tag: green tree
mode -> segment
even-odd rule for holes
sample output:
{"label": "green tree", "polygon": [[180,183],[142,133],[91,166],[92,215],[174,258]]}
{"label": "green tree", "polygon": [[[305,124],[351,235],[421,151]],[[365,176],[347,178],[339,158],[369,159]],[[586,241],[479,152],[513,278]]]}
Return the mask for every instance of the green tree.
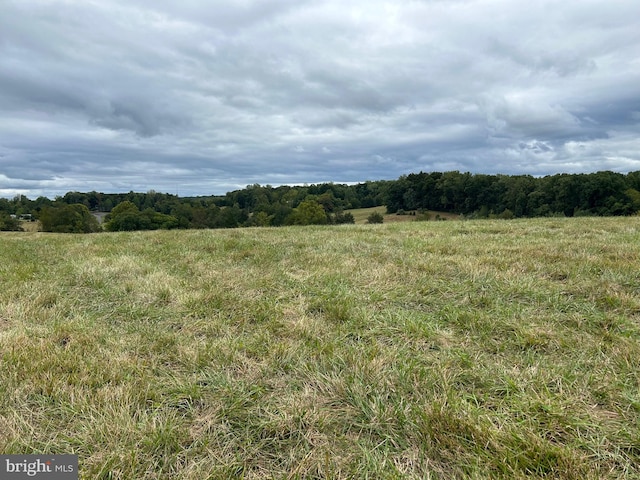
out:
{"label": "green tree", "polygon": [[9,214],[5,212],[0,211],[0,231],[24,231],[19,220],[13,217]]}
{"label": "green tree", "polygon": [[322,194],[317,197],[316,200],[324,209],[326,213],[332,213],[336,210],[338,201],[334,196],[332,192],[329,191]]}
{"label": "green tree", "polygon": [[640,193],[637,189],[630,188],[625,191],[625,194],[630,201],[631,202],[630,206],[632,213],[640,212]]}
{"label": "green tree", "polygon": [[180,221],[175,216],[157,212],[148,206],[142,213],[132,201],[124,201],[115,207],[106,218],[107,222],[105,228],[110,231],[156,230],[157,229],[173,229],[181,226]]}
{"label": "green tree", "polygon": [[245,222],[248,218],[244,210],[240,209],[238,205],[230,206],[221,209],[219,214],[216,218],[216,224],[213,226],[216,228],[236,228]]}
{"label": "green tree", "polygon": [[130,231],[147,229],[147,227],[139,209],[133,202],[127,200],[120,203],[111,210],[110,214],[106,216],[105,229],[109,231]]}
{"label": "green tree", "polygon": [[65,233],[90,233],[99,232],[101,228],[97,220],[84,204],[70,204],[68,205],[62,205],[58,207],[44,207],[40,215],[42,230],[46,232]]}
{"label": "green tree", "polygon": [[184,202],[175,205],[172,209],[170,214],[177,219],[179,224],[179,228],[189,228],[193,224],[194,214],[194,210],[191,204]]}
{"label": "green tree", "polygon": [[144,210],[140,215],[143,219],[144,229],[152,230],[161,229],[173,229],[181,227],[179,220],[175,216],[161,213],[156,211],[149,207]]}
{"label": "green tree", "polygon": [[372,224],[379,224],[383,223],[384,219],[384,218],[382,214],[378,212],[374,212],[367,217],[367,223]]}
{"label": "green tree", "polygon": [[355,219],[352,213],[348,212],[339,211],[337,212],[336,212],[332,219],[334,224],[353,224],[355,223]]}
{"label": "green tree", "polygon": [[324,209],[316,200],[303,200],[293,211],[287,218],[285,223],[289,225],[309,225],[313,224],[318,225],[328,223],[328,219]]}
{"label": "green tree", "polygon": [[4,198],[0,198],[0,212],[3,212],[9,214],[13,213],[14,210],[11,204],[8,199]]}
{"label": "green tree", "polygon": [[255,213],[251,216],[247,222],[247,226],[251,226],[265,227],[271,225],[271,218],[265,211],[260,211]]}

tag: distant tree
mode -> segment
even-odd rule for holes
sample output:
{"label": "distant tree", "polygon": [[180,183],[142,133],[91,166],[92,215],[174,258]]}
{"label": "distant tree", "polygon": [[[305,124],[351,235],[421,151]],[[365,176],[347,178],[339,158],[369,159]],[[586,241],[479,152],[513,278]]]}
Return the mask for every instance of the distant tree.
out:
{"label": "distant tree", "polygon": [[338,201],[334,196],[332,192],[329,191],[322,194],[315,199],[324,209],[326,213],[332,213],[336,210]]}
{"label": "distant tree", "polygon": [[233,205],[235,206],[230,206],[220,209],[220,214],[217,216],[216,221],[215,228],[236,228],[243,224],[248,218],[246,212],[237,205]]}
{"label": "distant tree", "polygon": [[3,212],[7,214],[10,214],[14,212],[14,209],[11,203],[8,199],[4,198],[0,198],[0,212]]}
{"label": "distant tree", "polygon": [[[106,229],[135,230],[161,228],[227,228],[264,224],[268,220],[270,225],[350,222],[349,215],[341,213],[344,209],[387,206],[387,213],[421,210],[454,212],[473,218],[511,214],[515,217],[591,215],[630,215],[640,211],[640,170],[626,175],[607,171],[588,174],[559,174],[542,177],[476,174],[455,172],[410,173],[396,180],[370,181],[353,185],[326,183],[313,185],[272,187],[256,184],[220,196],[182,197],[153,191],[106,194],[98,192],[69,192],[53,201],[41,196],[33,201],[21,194],[11,199],[0,198],[0,212],[19,216],[29,214],[38,219],[44,214],[45,224],[64,214],[69,218],[56,226],[60,229],[69,229],[75,215],[83,215],[77,211],[44,212],[48,207],[58,209],[64,205],[83,204],[91,210],[106,212],[117,211],[106,219]],[[317,205],[323,208],[325,215],[320,215]],[[115,208],[124,203],[120,211]]]}
{"label": "distant tree", "polygon": [[189,228],[193,224],[194,216],[194,209],[190,203],[184,202],[175,205],[171,210],[170,214],[178,220],[179,228]]}
{"label": "distant tree", "polygon": [[212,204],[209,206],[197,206],[193,208],[193,216],[189,228],[212,228],[216,227],[221,210],[218,206]]}
{"label": "distant tree", "polygon": [[431,219],[431,215],[428,211],[424,210],[419,210],[417,216],[414,211],[415,218],[414,221],[430,221]]}
{"label": "distant tree", "polygon": [[247,221],[247,225],[250,226],[266,227],[271,225],[271,217],[267,213],[263,211],[259,211],[251,216]]}
{"label": "distant tree", "polygon": [[285,223],[289,225],[309,225],[314,224],[319,225],[328,223],[328,219],[324,209],[319,203],[314,200],[303,200],[286,219]]}
{"label": "distant tree", "polygon": [[82,204],[70,204],[56,207],[44,207],[40,215],[42,230],[46,232],[65,233],[90,233],[99,232],[101,229],[97,219],[93,216],[86,206]]}
{"label": "distant tree", "polygon": [[20,221],[16,218],[11,217],[11,215],[5,212],[0,212],[0,231],[23,231]]}
{"label": "distant tree", "polygon": [[53,206],[53,202],[49,199],[45,197],[41,196],[40,196],[33,202],[32,207],[32,213],[35,209],[35,212],[39,212],[45,207],[49,206]]}
{"label": "distant tree", "polygon": [[271,225],[278,226],[285,225],[286,221],[288,217],[293,211],[293,209],[287,205],[283,204],[277,204],[273,210]]}
{"label": "distant tree", "polygon": [[174,216],[157,212],[150,207],[141,212],[133,202],[129,201],[124,201],[115,207],[106,218],[105,228],[109,231],[124,231],[145,230],[168,229],[178,228],[181,222]]}
{"label": "distant tree", "polygon": [[161,213],[156,211],[149,207],[142,211],[140,215],[146,228],[144,228],[150,230],[165,229],[175,229],[181,227],[179,220],[175,216]]}
{"label": "distant tree", "polygon": [[384,219],[384,218],[382,214],[378,212],[374,212],[367,217],[367,223],[372,224],[379,224],[383,223]]}
{"label": "distant tree", "polygon": [[640,192],[633,188],[625,190],[625,194],[630,201],[630,208],[632,213],[636,213],[640,211]]}
{"label": "distant tree", "polygon": [[[395,213],[401,209],[405,210],[408,209],[405,203],[406,198],[405,197],[406,192],[411,189],[412,185],[407,176],[401,176],[399,179],[392,183],[392,185],[388,188],[386,202],[387,213]],[[374,206],[363,200],[362,205],[364,208]]]}
{"label": "distant tree", "polygon": [[505,209],[504,211],[499,214],[495,216],[495,218],[508,220],[509,219],[513,219],[515,216],[511,210],[509,209]]}
{"label": "distant tree", "polygon": [[129,231],[146,229],[143,223],[138,207],[132,202],[127,200],[122,202],[115,206],[105,218],[105,229],[109,231]]}
{"label": "distant tree", "polygon": [[349,212],[345,212],[339,211],[337,212],[336,212],[332,219],[334,224],[354,224],[355,220],[353,214]]}
{"label": "distant tree", "polygon": [[71,192],[67,192],[64,197],[57,199],[60,201],[69,205],[74,204],[82,204],[88,207],[89,205],[87,198],[88,194],[75,191]]}

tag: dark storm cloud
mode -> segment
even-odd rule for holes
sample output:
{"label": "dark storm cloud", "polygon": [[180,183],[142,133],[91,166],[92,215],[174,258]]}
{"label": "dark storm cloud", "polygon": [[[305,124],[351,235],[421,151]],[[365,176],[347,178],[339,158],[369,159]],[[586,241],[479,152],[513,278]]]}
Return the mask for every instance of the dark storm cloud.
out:
{"label": "dark storm cloud", "polygon": [[355,2],[286,0],[223,2],[153,0],[76,2],[33,0],[0,2],[0,195],[55,195],[71,190],[127,191],[152,189],[187,194],[219,193],[253,183],[353,182],[394,177],[417,170],[468,170],[473,172],[542,174],[610,169],[619,171],[640,170],[640,31],[637,27],[640,5],[633,0],[603,3],[597,0],[522,3],[504,0],[430,0],[399,2]]}

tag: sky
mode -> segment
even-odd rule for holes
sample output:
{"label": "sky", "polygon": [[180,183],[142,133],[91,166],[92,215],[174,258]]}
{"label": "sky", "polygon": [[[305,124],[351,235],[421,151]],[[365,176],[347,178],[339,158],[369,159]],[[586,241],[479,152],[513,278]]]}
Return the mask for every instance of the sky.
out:
{"label": "sky", "polygon": [[361,182],[395,178],[408,173],[457,170],[471,173],[544,175],[608,170],[626,172],[640,170],[640,1],[634,0],[241,0],[0,0],[0,196],[54,197],[72,191],[109,193],[152,190],[185,196],[218,195],[256,183],[267,185]]}

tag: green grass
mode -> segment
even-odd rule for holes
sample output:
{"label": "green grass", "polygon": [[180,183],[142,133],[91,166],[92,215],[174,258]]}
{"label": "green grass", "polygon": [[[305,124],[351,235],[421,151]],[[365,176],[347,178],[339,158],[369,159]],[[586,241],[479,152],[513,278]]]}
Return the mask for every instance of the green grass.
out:
{"label": "green grass", "polygon": [[640,217],[446,222],[412,222],[376,225],[62,235],[35,233],[2,233],[0,246],[0,453],[78,453],[82,479],[326,478],[542,478],[583,479],[640,478]]}
{"label": "green grass", "polygon": [[367,224],[368,217],[373,213],[377,212],[383,215],[384,223],[416,221],[416,219],[423,220],[460,220],[460,215],[445,212],[429,211],[419,214],[415,211],[409,212],[405,215],[387,214],[385,206],[374,207],[346,210],[353,215],[356,224]]}
{"label": "green grass", "polygon": [[386,206],[375,207],[354,209],[345,210],[352,214],[354,218],[356,224],[366,224],[369,216],[374,213],[379,213],[383,216],[385,221],[388,221],[391,216],[396,217],[396,215],[390,215],[386,214]]}

